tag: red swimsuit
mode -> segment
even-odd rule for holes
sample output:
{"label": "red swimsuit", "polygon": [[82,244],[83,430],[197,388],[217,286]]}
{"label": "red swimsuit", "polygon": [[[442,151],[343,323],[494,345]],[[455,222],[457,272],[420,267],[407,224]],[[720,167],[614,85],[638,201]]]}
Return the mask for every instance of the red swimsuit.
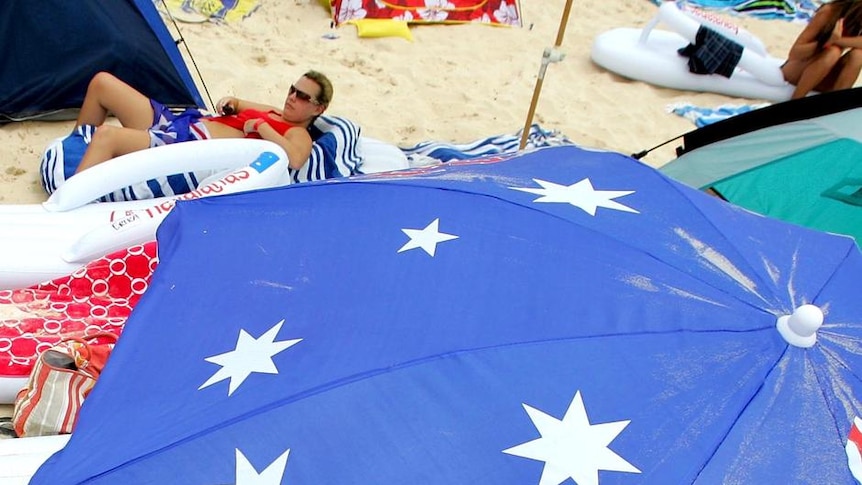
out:
{"label": "red swimsuit", "polygon": [[[246,109],[235,115],[225,115],[214,117],[205,118],[205,119],[226,125],[243,132],[244,124],[249,120],[258,119],[263,119],[283,137],[289,129],[295,126],[288,123],[280,119],[271,118],[270,114],[279,114],[275,111],[264,112],[252,109]],[[245,135],[245,138],[262,138],[258,133],[254,132]]]}

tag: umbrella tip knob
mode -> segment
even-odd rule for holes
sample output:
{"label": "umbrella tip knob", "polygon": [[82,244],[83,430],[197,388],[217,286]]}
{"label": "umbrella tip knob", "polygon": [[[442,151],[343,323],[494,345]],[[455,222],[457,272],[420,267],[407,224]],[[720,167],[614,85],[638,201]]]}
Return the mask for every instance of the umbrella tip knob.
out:
{"label": "umbrella tip knob", "polygon": [[777,320],[776,325],[777,329],[781,335],[789,344],[803,348],[811,348],[816,342],[816,332],[822,326],[824,318],[822,310],[816,305],[806,304],[799,307],[790,315],[781,316]]}

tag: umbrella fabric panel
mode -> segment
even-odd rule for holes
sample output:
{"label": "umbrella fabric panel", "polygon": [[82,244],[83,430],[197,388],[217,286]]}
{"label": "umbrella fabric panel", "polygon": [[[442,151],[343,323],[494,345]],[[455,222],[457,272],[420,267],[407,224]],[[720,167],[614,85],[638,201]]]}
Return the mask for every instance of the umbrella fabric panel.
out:
{"label": "umbrella fabric panel", "polygon": [[855,248],[847,252],[846,259],[820,293],[809,301],[824,309],[827,322],[818,333],[817,345],[809,349],[789,347],[749,406],[733,432],[699,479],[703,483],[857,483],[849,471],[844,444],[847,440],[855,417],[862,416],[862,404],[858,397],[862,384],[857,369],[862,368],[862,320],[857,309],[859,299],[858,278],[862,271],[862,255]]}
{"label": "umbrella fabric panel", "polygon": [[[830,279],[823,286],[812,302],[823,307],[829,320],[823,324],[827,336],[833,331],[846,335],[862,339],[862,327],[858,326],[862,322],[857,311],[856,302],[862,294],[862,290],[859,286],[859,276],[862,272],[862,254],[854,248],[849,248],[841,265],[837,266]],[[862,347],[853,347],[854,355],[858,354]]]}
{"label": "umbrella fabric panel", "polygon": [[[636,229],[635,235],[644,235],[633,240],[631,234],[626,242],[651,252],[662,260],[683,268],[696,261],[698,277],[704,277],[699,271],[701,267],[714,266],[706,275],[723,274],[743,285],[753,280],[757,293],[763,292],[758,288],[774,286],[783,290],[794,276],[795,290],[801,290],[800,285],[809,284],[811,289],[820,287],[830,277],[832,269],[838,266],[845,252],[846,243],[832,238],[800,233],[785,223],[767,218],[761,218],[754,223],[749,212],[727,204],[713,204],[711,199],[675,185],[667,190],[660,188],[646,195],[638,207],[644,216],[621,228],[623,233],[629,228]],[[833,259],[824,266],[812,265],[795,265],[792,271],[777,275],[774,268],[765,268],[779,261],[788,261],[808,252]],[[737,268],[724,267],[720,260],[729,260]],[[760,255],[768,253],[774,261],[768,261]],[[738,278],[737,270],[746,274],[744,278]],[[655,239],[666,243],[657,245],[652,243]],[[771,240],[783,241],[779,244],[766,242]],[[648,188],[659,185],[647,183]],[[678,262],[673,259],[674,255],[680,257]],[[786,301],[785,294],[778,299]],[[819,244],[829,245],[818,249]],[[658,252],[666,248],[669,252]],[[748,262],[748,268],[741,261]],[[719,256],[713,259],[710,254]]]}
{"label": "umbrella fabric panel", "polygon": [[[779,260],[799,252],[816,251],[823,256],[832,254],[828,248],[818,249],[813,245],[825,244],[831,247],[843,244],[825,237],[818,241],[810,235],[801,236],[780,222],[763,221],[752,225],[746,210],[735,214],[732,206],[715,204],[645,165],[633,164],[631,158],[615,153],[591,151],[568,147],[572,150],[542,150],[520,157],[517,161],[531,164],[532,176],[525,176],[521,163],[489,163],[458,166],[452,163],[402,175],[396,183],[444,187],[448,190],[467,190],[501,198],[565,220],[617,240],[633,249],[643,251],[664,262],[718,287],[729,285],[746,287],[738,296],[757,306],[765,299],[780,307],[779,302],[762,291],[774,285],[775,272],[760,258],[748,260],[750,267],[740,266],[748,255],[763,252],[764,242],[776,238],[783,243],[771,246],[768,251]],[[587,179],[596,190],[625,193],[623,189],[637,187],[630,195],[618,196],[611,201],[630,207],[634,212],[610,218],[592,216],[567,204],[548,202],[560,189],[547,183],[577,185]],[[829,275],[832,264],[806,266],[806,275],[796,274],[798,283],[818,287]],[[511,194],[514,186],[533,189],[534,196],[517,198]],[[569,171],[561,178],[550,176],[550,180],[541,180],[542,171],[552,174]],[[372,176],[360,179],[393,184],[391,180],[380,180]],[[612,172],[614,177],[611,185],[605,182]],[[709,223],[704,222],[704,212],[709,212]],[[599,206],[596,213],[606,210]]]}
{"label": "umbrella fabric panel", "polygon": [[[271,396],[282,390],[300,394],[319,385],[318,380],[336,381],[353,377],[357,368],[384,368],[452,349],[493,346],[515,342],[628,332],[626,322],[634,322],[644,331],[716,329],[725,324],[708,313],[738,314],[725,323],[732,329],[771,327],[775,318],[765,313],[752,320],[747,307],[693,280],[685,284],[686,295],[674,289],[689,277],[674,270],[663,279],[660,271],[633,271],[655,261],[640,252],[629,253],[618,246],[587,242],[599,234],[580,234],[569,224],[556,231],[555,241],[570,241],[561,245],[541,242],[560,220],[552,217],[529,223],[518,216],[534,212],[512,204],[502,204],[514,213],[499,220],[468,211],[450,218],[456,226],[477,232],[461,232],[460,240],[479,240],[469,258],[450,259],[442,245],[434,259],[420,251],[404,254],[405,264],[393,259],[404,238],[396,233],[386,252],[371,248],[379,244],[379,232],[370,232],[367,247],[357,237],[345,252],[340,233],[360,234],[378,221],[396,217],[402,210],[389,204],[372,211],[348,209],[357,195],[346,196],[343,206],[335,203],[336,194],[322,189],[314,197],[326,197],[333,209],[323,215],[316,199],[293,207],[294,212],[331,222],[313,230],[285,215],[287,204],[257,205],[257,212],[273,214],[272,220],[248,219],[245,203],[219,212],[219,208],[178,204],[177,232],[172,238],[160,233],[160,266],[152,282],[158,289],[146,294],[136,309],[137,319],[126,326],[125,333],[137,333],[150,345],[112,356],[113,377],[107,369],[100,382],[130,381],[136,384],[91,412],[101,427],[104,413],[150,402],[123,422],[125,430],[114,449],[119,454],[138,449],[147,452],[158,449],[165,439],[184,439],[187,432],[172,426],[165,430],[152,429],[152,422],[164,422],[167,416],[190,413],[189,421],[212,427],[213,412],[240,414],[249,403],[238,395],[225,405],[226,385],[210,399],[202,399],[198,388],[214,371],[210,364],[201,364],[206,355],[189,352],[186,337],[200,347],[228,349],[237,339],[236,331],[220,333],[209,330],[239,323],[257,337],[286,317],[282,332],[286,338],[324,339],[328,345],[312,355],[296,349],[304,361],[312,362],[313,372],[301,372],[290,385],[272,382]],[[168,379],[145,368],[133,370],[141,361],[153,361],[152,348],[159,348],[176,369],[190,369]],[[375,360],[328,359],[353,352],[351,348],[364,341],[376,346],[356,358]],[[513,246],[510,251],[487,251],[491,241],[503,240]],[[420,296],[420,302],[404,298],[404,287]],[[593,305],[606,294],[617,301],[608,305]],[[594,275],[612,276],[609,282],[597,286]],[[589,253],[570,250],[580,243],[593,248]],[[421,193],[419,199],[438,207],[430,194]],[[385,334],[385,346],[368,338]],[[101,454],[92,461],[105,463],[111,454]],[[407,269],[380,264],[386,258]],[[326,269],[350,267],[349,275]],[[771,334],[773,343],[781,347],[780,337]],[[313,259],[311,255],[322,251],[326,258]],[[200,261],[202,249],[207,249],[207,261]],[[207,322],[203,331],[194,322]],[[166,403],[161,394],[173,396]],[[88,401],[95,409],[99,400]],[[511,274],[517,278],[493,277]],[[446,322],[458,322],[447,329]]]}
{"label": "umbrella fabric panel", "polygon": [[[849,484],[856,483],[847,466],[847,455],[844,448],[852,418],[847,422],[845,410],[833,408],[821,393],[822,383],[815,370],[816,366],[802,349],[788,349],[788,353],[798,354],[785,357],[766,382],[763,391],[757,395],[712,461],[698,478],[698,483],[812,483]],[[852,397],[848,403],[858,412],[860,402]],[[859,389],[862,384],[854,375],[853,388]],[[840,418],[841,427],[836,426],[835,418]]]}
{"label": "umbrella fabric panel", "polygon": [[[607,447],[638,471],[603,471],[602,483],[691,483],[701,470],[697,463],[713,451],[691,443],[705,442],[717,447],[732,422],[726,417],[743,409],[757,386],[752,385],[772,363],[761,352],[755,362],[748,358],[749,344],[741,334],[726,338],[704,334],[646,335],[602,342],[601,347],[578,341],[560,341],[458,353],[411,364],[386,373],[262,408],[239,421],[184,441],[144,461],[127,464],[90,483],[157,483],[153,469],[181,477],[188,483],[233,483],[237,449],[260,471],[290,449],[283,483],[391,483],[408,479],[420,483],[537,483],[542,473],[542,462],[503,451],[541,437],[525,409],[526,405],[562,420],[577,393],[582,398],[588,421],[593,424],[629,422]],[[722,398],[702,391],[705,378],[739,390]],[[585,455],[605,446],[589,441],[568,443]],[[692,366],[687,353],[697,353],[700,365]],[[214,466],[200,466],[214,456]],[[704,346],[716,349],[714,353],[702,353]],[[644,445],[662,441],[662,446]],[[633,346],[643,350],[633,354]]]}
{"label": "umbrella fabric panel", "polygon": [[816,366],[818,381],[833,383],[823,392],[835,417],[835,426],[841,436],[848,436],[853,418],[862,415],[862,405],[858,400],[856,391],[860,385],[858,369],[862,368],[862,319],[853,308],[860,295],[858,284],[858,278],[862,268],[862,254],[858,251],[849,251],[845,262],[813,302],[825,309],[826,322],[818,333],[818,343],[817,352],[810,352],[812,361]]}
{"label": "umbrella fabric panel", "polygon": [[[691,248],[691,252],[684,252],[694,274],[723,274],[745,290],[735,293],[749,296],[747,300],[753,305],[767,310],[776,316],[791,314],[794,308],[811,301],[834,276],[834,272],[846,262],[847,253],[856,251],[852,239],[833,236],[753,213],[732,204],[718,202],[716,198],[694,191],[682,190],[681,194],[688,202],[716,231],[694,234],[687,233],[692,224],[672,225]],[[715,240],[728,243],[727,250],[715,243],[703,243]],[[673,224],[656,220],[656,224]],[[686,204],[675,200],[672,204]]]}
{"label": "umbrella fabric panel", "polygon": [[777,160],[772,164],[742,173],[714,185],[715,189],[731,202],[756,212],[787,221],[830,232],[850,235],[858,240],[862,239],[862,167],[859,161],[862,156],[862,146],[855,140],[841,139],[783,159]]}
{"label": "umbrella fabric panel", "polygon": [[[374,178],[304,185],[178,204],[159,229],[160,267],[128,322],[110,362],[84,408],[70,444],[42,467],[32,483],[79,483],[95,476],[155,484],[173,481],[157,470],[214,471],[207,483],[219,483],[231,469],[252,466],[259,471],[291,447],[289,473],[347,473],[320,458],[314,471],[297,466],[300,447],[277,438],[309,436],[302,446],[324,447],[347,440],[334,430],[342,426],[369,449],[349,449],[359,466],[397,446],[404,467],[419,441],[402,441],[417,434],[412,412],[428,416],[449,448],[504,437],[492,460],[505,459],[513,476],[541,472],[542,462],[524,457],[522,443],[537,437],[536,432],[519,442],[511,430],[484,428],[467,436],[449,432],[455,419],[488,406],[487,416],[462,421],[466,427],[510,421],[501,413],[525,404],[560,419],[580,394],[590,414],[592,398],[602,410],[589,423],[625,421],[650,428],[631,437],[622,430],[609,446],[627,460],[627,466],[606,452],[602,477],[688,477],[702,468],[787,347],[774,328],[775,318],[816,297],[842,275],[835,270],[855,248],[852,242],[756,216],[674,182],[626,157],[565,147],[498,162],[437,168],[395,181]],[[251,372],[227,371],[226,355],[255,340],[265,361]],[[595,187],[567,200],[561,193],[585,180]],[[466,409],[449,407],[436,395],[464,397]],[[400,473],[393,463],[373,467],[383,476]],[[257,438],[271,446],[265,451],[246,441]],[[478,474],[494,468],[477,459]],[[688,398],[671,405],[672,395]]]}

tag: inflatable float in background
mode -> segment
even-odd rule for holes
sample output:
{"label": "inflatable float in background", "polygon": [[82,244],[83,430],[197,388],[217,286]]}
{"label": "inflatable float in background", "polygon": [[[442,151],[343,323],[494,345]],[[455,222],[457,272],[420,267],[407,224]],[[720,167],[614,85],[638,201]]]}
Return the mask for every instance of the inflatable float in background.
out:
{"label": "inflatable float in background", "polygon": [[[621,76],[659,86],[681,90],[718,93],[730,96],[779,102],[789,100],[795,87],[785,81],[780,70],[783,59],[774,58],[768,54],[762,42],[750,33],[718,17],[683,4],[679,5],[673,1],[666,1],[660,5],[658,13],[643,29],[629,28],[616,28],[603,33],[596,37],[591,48],[591,59],[598,65]],[[695,74],[689,71],[688,58],[679,55],[678,50],[695,41],[696,34],[702,25],[720,33],[743,46],[742,56],[733,74],[729,78],[716,74],[709,75]],[[654,28],[661,23],[674,31],[667,31]]]}
{"label": "inflatable float in background", "polygon": [[[0,238],[0,289],[24,288],[70,274],[87,263],[112,252],[154,239],[157,226],[177,201],[287,184],[287,156],[277,144],[263,140],[215,139],[162,146],[126,155],[93,167],[71,178],[61,186],[43,204],[0,205],[0,234],[11,236]],[[206,169],[211,167],[216,173],[203,181],[194,191],[179,196],[135,201],[90,203],[103,195],[119,188],[168,173]]]}

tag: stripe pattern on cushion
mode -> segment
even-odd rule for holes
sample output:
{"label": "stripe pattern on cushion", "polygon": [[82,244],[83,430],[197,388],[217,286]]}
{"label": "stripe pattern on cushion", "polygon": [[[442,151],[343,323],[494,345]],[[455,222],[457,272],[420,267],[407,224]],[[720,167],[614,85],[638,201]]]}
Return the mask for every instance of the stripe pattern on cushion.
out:
{"label": "stripe pattern on cushion", "polygon": [[288,169],[291,183],[295,183],[349,176],[363,173],[360,168],[362,160],[358,145],[361,129],[357,124],[345,118],[321,115],[314,122],[309,130],[314,141],[311,155],[308,162],[299,170]]}

